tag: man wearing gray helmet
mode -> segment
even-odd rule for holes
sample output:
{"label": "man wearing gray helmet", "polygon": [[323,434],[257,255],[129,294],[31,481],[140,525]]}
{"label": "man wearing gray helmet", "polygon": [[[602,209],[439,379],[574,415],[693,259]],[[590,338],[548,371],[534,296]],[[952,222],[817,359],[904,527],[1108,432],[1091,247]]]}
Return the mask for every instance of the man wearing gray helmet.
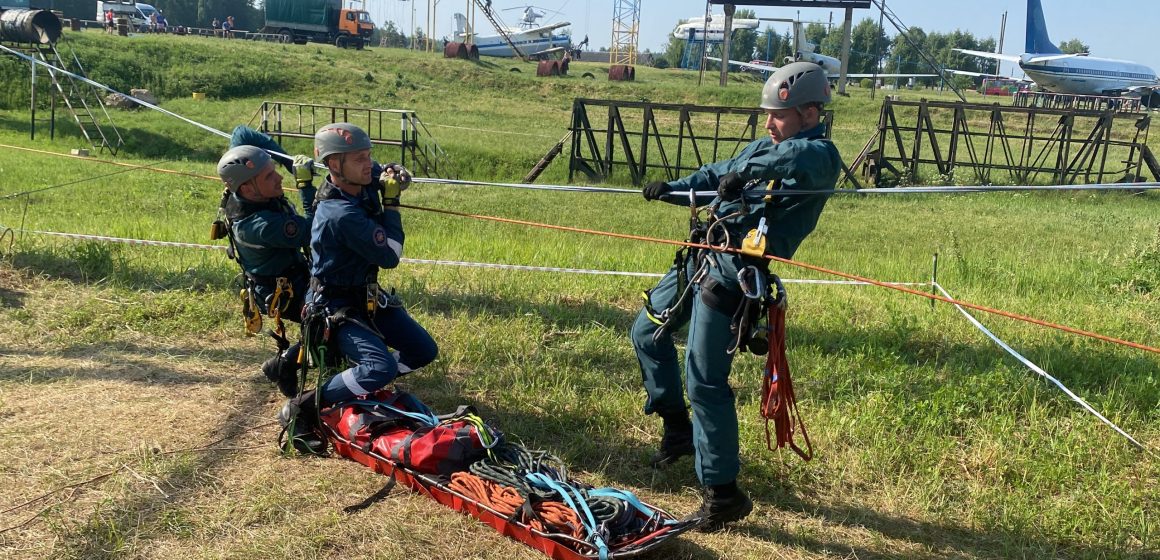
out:
{"label": "man wearing gray helmet", "polygon": [[[645,295],[645,306],[630,331],[647,395],[644,412],[661,415],[664,430],[659,449],[650,460],[654,467],[666,466],[689,454],[694,456],[695,470],[702,485],[703,505],[694,515],[705,520],[700,529],[713,532],[750,514],[752,503],[736,481],[740,469],[738,425],[734,394],[728,382],[734,352],[748,348],[755,353],[764,354],[753,306],[767,305],[770,291],[767,254],[789,259],[816,225],[828,196],[768,196],[745,193],[750,186],[775,190],[829,190],[835,187],[842,163],[821,122],[822,106],[830,100],[830,87],[823,70],[813,63],[797,62],[777,70],[764,85],[760,105],[766,111],[768,136],[750,143],[733,159],[705,165],[697,172],[670,183],[652,182],[643,189],[643,198],[698,208],[708,205],[708,217],[694,220],[690,241],[745,250],[746,254],[683,248],[666,276]],[[689,323],[684,387],[671,333]],[[672,191],[715,191],[717,196],[692,197]],[[686,391],[692,410],[692,422],[685,404]]]}
{"label": "man wearing gray helmet", "polygon": [[[313,210],[311,206],[315,191],[311,181],[313,163],[303,156],[298,156],[293,164],[286,164],[297,176],[299,192],[306,215],[301,217],[285,198],[275,160],[266,149],[281,153],[281,148],[268,137],[244,127],[235,130],[234,146],[219,159],[218,172],[226,186],[219,209],[220,219],[215,224],[214,238],[228,237],[229,243],[228,254],[239,263],[244,273],[243,314],[249,331],[254,335],[260,328],[262,315],[271,315],[299,323],[308,279],[308,265],[304,249],[308,247]],[[262,371],[269,380],[276,383],[285,396],[297,395],[297,359],[299,344],[290,345],[284,334],[272,331],[279,346],[279,352],[262,365]],[[240,143],[243,136],[249,143]]]}
{"label": "man wearing gray helmet", "polygon": [[437,356],[437,345],[429,333],[408,314],[395,294],[380,290],[377,275],[381,268],[395,268],[401,262],[405,237],[398,207],[400,194],[410,184],[410,173],[399,164],[378,165],[371,157],[372,142],[364,130],[347,122],[324,125],[315,135],[314,157],[330,170],[318,193],[311,236],[310,287],[306,302],[309,317],[325,317],[330,344],[345,358],[350,366],[325,382],[317,398],[311,390],[289,401],[280,416],[285,426],[296,417],[292,443],[301,451],[317,452],[325,447],[325,442],[312,431],[319,401],[324,406],[364,396],[391,383],[396,378],[431,363]]}

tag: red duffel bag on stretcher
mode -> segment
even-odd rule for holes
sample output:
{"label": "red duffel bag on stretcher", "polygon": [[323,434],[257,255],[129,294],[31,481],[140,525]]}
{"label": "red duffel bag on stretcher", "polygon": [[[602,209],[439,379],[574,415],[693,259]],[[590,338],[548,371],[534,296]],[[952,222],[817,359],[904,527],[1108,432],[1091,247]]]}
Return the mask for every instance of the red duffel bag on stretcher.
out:
{"label": "red duffel bag on stretcher", "polygon": [[462,406],[450,415],[437,416],[427,407],[408,393],[383,389],[373,393],[362,399],[343,403],[336,428],[342,436],[364,451],[375,453],[421,473],[447,476],[454,472],[467,470],[467,466],[485,456],[488,449],[497,444],[502,435],[482,421],[471,407]]}

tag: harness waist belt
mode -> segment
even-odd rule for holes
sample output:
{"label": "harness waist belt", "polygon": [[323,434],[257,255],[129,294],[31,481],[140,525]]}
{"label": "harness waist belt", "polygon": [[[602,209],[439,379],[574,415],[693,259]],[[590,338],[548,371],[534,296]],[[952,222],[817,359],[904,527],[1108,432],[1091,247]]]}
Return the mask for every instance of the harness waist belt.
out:
{"label": "harness waist belt", "polygon": [[311,291],[329,298],[353,298],[359,300],[367,298],[367,285],[363,284],[350,286],[344,286],[330,285],[323,283],[319,278],[311,276],[309,283]]}
{"label": "harness waist belt", "polygon": [[274,275],[263,275],[245,272],[245,276],[250,280],[256,284],[273,287],[276,284],[277,278],[282,277],[293,280],[291,279],[307,273],[307,269],[304,263],[296,263],[284,269],[281,273]]}

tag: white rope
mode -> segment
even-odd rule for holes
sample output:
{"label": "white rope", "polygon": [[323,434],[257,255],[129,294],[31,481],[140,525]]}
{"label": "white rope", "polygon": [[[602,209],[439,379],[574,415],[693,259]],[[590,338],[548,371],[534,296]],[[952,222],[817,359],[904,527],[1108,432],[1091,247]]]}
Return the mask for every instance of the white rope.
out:
{"label": "white rope", "polygon": [[121,95],[141,105],[181,120],[212,133],[226,138],[230,138],[229,134],[172,112],[127,94],[122,93],[110,87],[94,81],[88,78],[54,66],[3,45],[0,45],[1,49],[32,63],[41,65],[47,68],[52,72],[58,72],[93,86],[115,94]]}
{"label": "white rope", "polygon": [[[953,305],[976,327],[1004,350],[1034,372],[1043,377],[1058,387],[1074,401],[1097,418],[1127,439],[1138,448],[1157,458],[1157,455],[1136,440],[1093,408],[1085,401],[1070,390],[1057,379],[1019,353],[1006,343],[995,335],[972,315],[957,303]],[[936,288],[947,298],[953,300],[955,299],[936,281],[931,283]]]}
{"label": "white rope", "polygon": [[[663,277],[664,273],[659,273],[537,266],[434,259],[425,259],[403,258],[402,262],[412,264],[434,265],[521,271],[547,272],[611,276],[658,278]],[[208,250],[227,250],[226,245],[218,245],[123,238],[98,235],[14,229],[13,232],[26,233],[76,239],[145,246],[189,248]],[[873,285],[865,282],[844,280],[798,279],[783,279],[782,283],[793,284],[837,285],[851,285],[868,286]],[[907,283],[893,282],[889,284],[905,286],[928,285],[925,283]]]}
{"label": "white rope", "polygon": [[641,191],[637,189],[628,189],[582,186],[560,185],[541,185],[521,183],[506,183],[436,178],[417,178],[412,179],[415,183],[498,187],[537,190],[579,192],[587,192],[617,194],[634,194],[639,195]]}
{"label": "white rope", "polygon": [[[745,191],[746,197],[769,196],[806,196],[839,194],[858,195],[864,194],[885,195],[918,194],[958,194],[996,192],[1076,191],[1137,191],[1160,190],[1160,182],[1141,182],[1139,183],[1108,183],[1065,185],[1022,185],[1000,186],[929,186],[885,188],[811,190],[796,190],[792,189],[774,190],[755,190]],[[693,191],[696,197],[708,197],[717,196],[717,191]],[[676,197],[688,197],[689,191],[671,191],[667,194]]]}
{"label": "white rope", "polygon": [[[1071,191],[1160,190],[1160,183],[1154,182],[1133,183],[1033,186],[941,186],[853,189],[751,191],[746,194],[757,196],[773,195],[780,196],[812,196],[826,194],[927,194],[932,193],[951,194],[991,192],[1034,191]],[[231,138],[230,134],[206,125],[119,91],[83,76],[65,70],[0,44],[0,49],[32,63],[46,67],[52,72],[58,72],[103,90],[120,95],[141,105],[178,119],[221,137]],[[567,185],[536,185],[520,183],[507,183],[416,177],[412,181],[419,183],[500,187],[536,190],[617,194],[639,194],[640,190]],[[265,150],[272,155],[292,160],[293,156],[272,150]],[[716,191],[695,191],[695,196],[716,196]],[[672,191],[668,195],[687,197],[690,191]],[[327,169],[323,164],[315,161],[315,168]]]}

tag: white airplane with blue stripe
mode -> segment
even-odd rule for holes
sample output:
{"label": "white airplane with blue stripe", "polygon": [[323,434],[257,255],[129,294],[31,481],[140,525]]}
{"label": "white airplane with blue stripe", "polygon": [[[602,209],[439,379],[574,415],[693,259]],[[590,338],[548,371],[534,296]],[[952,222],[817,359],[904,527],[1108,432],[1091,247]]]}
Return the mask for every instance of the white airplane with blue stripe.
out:
{"label": "white airplane with blue stripe", "polygon": [[1025,53],[1017,56],[962,49],[954,50],[980,57],[1017,63],[1023,72],[1040,87],[1058,93],[1085,95],[1121,95],[1125,94],[1147,96],[1160,89],[1160,82],[1155,71],[1145,65],[1129,61],[1092,57],[1085,54],[1065,54],[1048,38],[1041,0],[1027,0],[1027,23]]}

